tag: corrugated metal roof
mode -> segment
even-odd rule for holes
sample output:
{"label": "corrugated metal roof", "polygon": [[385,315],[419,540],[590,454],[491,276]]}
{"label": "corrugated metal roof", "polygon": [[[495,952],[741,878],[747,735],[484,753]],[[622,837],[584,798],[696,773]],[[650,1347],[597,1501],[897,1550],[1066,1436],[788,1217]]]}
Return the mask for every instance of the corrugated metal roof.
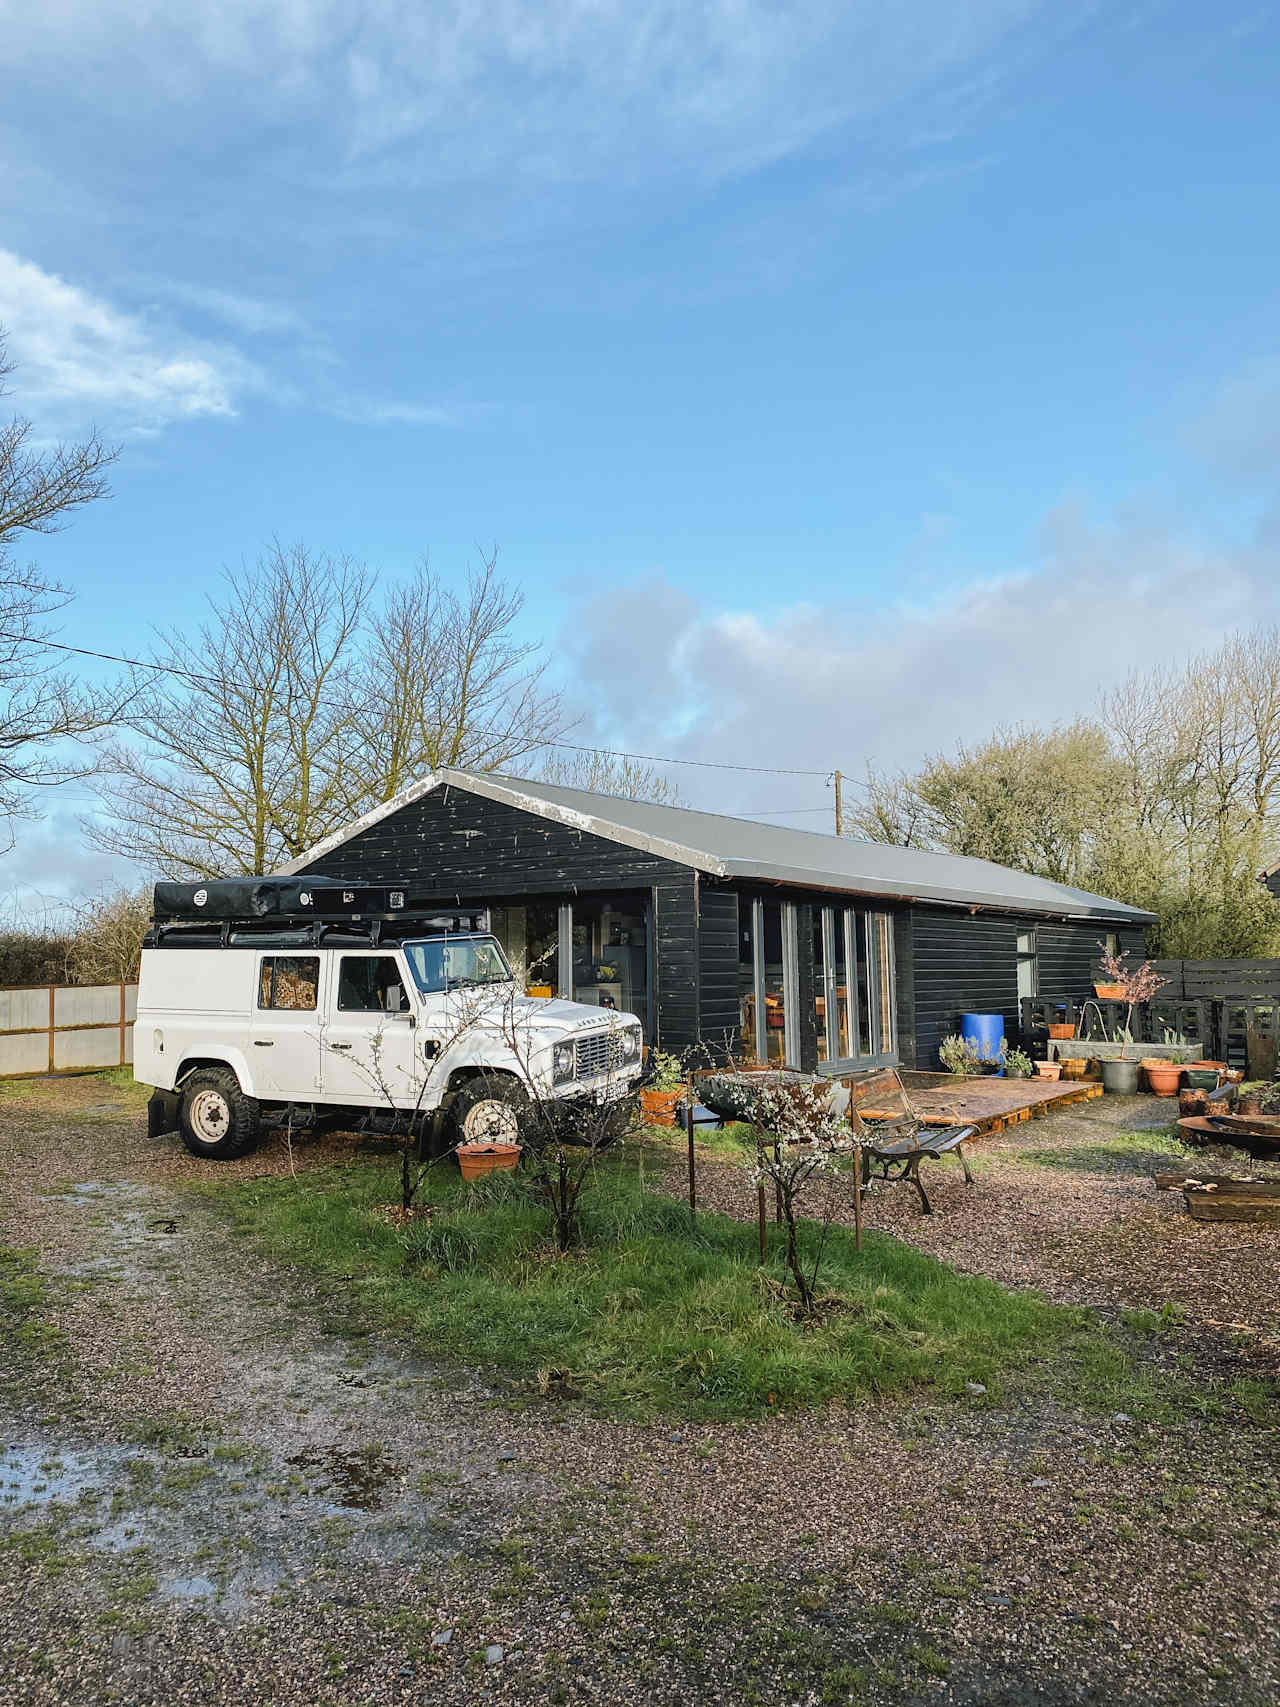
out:
{"label": "corrugated metal roof", "polygon": [[374,824],[439,787],[454,786],[722,877],[840,891],[870,896],[972,905],[1058,916],[1140,923],[1151,921],[1154,915],[1106,898],[976,858],[911,849],[777,826],[692,809],[632,800],[496,774],[441,769],[278,870],[285,874],[298,871]]}

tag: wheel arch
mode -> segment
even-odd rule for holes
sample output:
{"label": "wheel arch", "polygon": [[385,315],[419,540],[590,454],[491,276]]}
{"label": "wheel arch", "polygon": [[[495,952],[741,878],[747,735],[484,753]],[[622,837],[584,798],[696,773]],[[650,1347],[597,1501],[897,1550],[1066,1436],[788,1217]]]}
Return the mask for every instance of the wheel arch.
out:
{"label": "wheel arch", "polygon": [[179,1095],[194,1072],[209,1069],[227,1069],[234,1073],[241,1089],[246,1095],[256,1096],[257,1092],[245,1059],[239,1050],[228,1049],[218,1054],[191,1054],[183,1057],[174,1075],[174,1089]]}

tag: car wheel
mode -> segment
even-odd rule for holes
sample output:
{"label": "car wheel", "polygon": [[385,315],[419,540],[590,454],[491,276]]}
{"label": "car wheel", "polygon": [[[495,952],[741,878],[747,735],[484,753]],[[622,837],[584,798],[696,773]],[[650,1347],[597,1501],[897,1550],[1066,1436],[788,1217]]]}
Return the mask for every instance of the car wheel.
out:
{"label": "car wheel", "polygon": [[196,1070],[183,1085],[179,1120],[181,1136],[191,1154],[208,1159],[229,1159],[243,1154],[253,1147],[258,1135],[258,1110],[256,1101],[244,1094],[234,1072],[227,1067]]}
{"label": "car wheel", "polygon": [[456,1144],[483,1143],[521,1143],[523,1119],[528,1107],[528,1096],[516,1080],[502,1077],[472,1079],[454,1098],[451,1110],[452,1136]]}

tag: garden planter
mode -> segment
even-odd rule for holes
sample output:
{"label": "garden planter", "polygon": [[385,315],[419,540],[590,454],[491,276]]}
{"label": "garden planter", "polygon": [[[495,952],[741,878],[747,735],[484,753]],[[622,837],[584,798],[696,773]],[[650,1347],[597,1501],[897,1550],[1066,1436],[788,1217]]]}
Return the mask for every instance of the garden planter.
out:
{"label": "garden planter", "polygon": [[1125,999],[1125,988],[1122,984],[1095,983],[1094,987],[1096,996],[1100,1000],[1120,1001]]}
{"label": "garden planter", "polygon": [[1207,1092],[1217,1088],[1219,1081],[1219,1073],[1217,1068],[1213,1066],[1194,1065],[1185,1069],[1188,1087]]}
{"label": "garden planter", "polygon": [[1059,1023],[1061,1024],[1049,1024],[1048,1029],[1048,1034],[1051,1040],[1056,1040],[1060,1041],[1073,1039],[1075,1035],[1075,1024]]}
{"label": "garden planter", "polygon": [[642,1110],[649,1124],[662,1125],[675,1125],[675,1109],[682,1102],[684,1095],[683,1086],[670,1090],[642,1089],[640,1096]]}
{"label": "garden planter", "polygon": [[1046,1061],[1036,1063],[1036,1071],[1039,1078],[1056,1081],[1062,1076],[1062,1063],[1055,1061]]}
{"label": "garden planter", "polygon": [[1100,1064],[1103,1086],[1108,1093],[1132,1095],[1137,1093],[1140,1068],[1140,1062],[1136,1060],[1102,1060]]}
{"label": "garden planter", "polygon": [[1203,1089],[1183,1088],[1179,1094],[1179,1112],[1181,1117],[1191,1117],[1203,1115],[1207,1107],[1207,1094]]}
{"label": "garden planter", "polygon": [[1166,1062],[1151,1061],[1143,1063],[1150,1090],[1158,1096],[1174,1096],[1178,1092],[1182,1071],[1179,1065]]}
{"label": "garden planter", "polygon": [[1086,1058],[1065,1058],[1060,1061],[1062,1079],[1071,1080],[1081,1080],[1085,1078],[1087,1073],[1088,1062]]}
{"label": "garden planter", "polygon": [[516,1168],[523,1148],[517,1144],[484,1143],[459,1146],[456,1151],[463,1180],[469,1181],[493,1171]]}
{"label": "garden planter", "polygon": [[1237,1113],[1243,1115],[1261,1115],[1262,1111],[1261,1098],[1255,1094],[1247,1094],[1239,1097],[1236,1102],[1235,1108]]}

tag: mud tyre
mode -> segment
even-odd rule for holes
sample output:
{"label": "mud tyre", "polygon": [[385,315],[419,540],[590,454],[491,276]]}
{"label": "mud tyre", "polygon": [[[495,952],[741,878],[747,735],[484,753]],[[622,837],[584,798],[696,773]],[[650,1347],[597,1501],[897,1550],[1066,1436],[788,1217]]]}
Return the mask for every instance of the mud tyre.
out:
{"label": "mud tyre", "polygon": [[449,1112],[449,1135],[452,1144],[483,1143],[524,1143],[529,1107],[528,1095],[518,1081],[501,1075],[475,1077],[454,1096]]}
{"label": "mud tyre", "polygon": [[197,1070],[183,1085],[179,1115],[179,1129],[184,1145],[193,1155],[205,1159],[233,1159],[251,1150],[259,1137],[258,1104],[242,1091],[235,1073],[230,1068],[210,1068]]}

